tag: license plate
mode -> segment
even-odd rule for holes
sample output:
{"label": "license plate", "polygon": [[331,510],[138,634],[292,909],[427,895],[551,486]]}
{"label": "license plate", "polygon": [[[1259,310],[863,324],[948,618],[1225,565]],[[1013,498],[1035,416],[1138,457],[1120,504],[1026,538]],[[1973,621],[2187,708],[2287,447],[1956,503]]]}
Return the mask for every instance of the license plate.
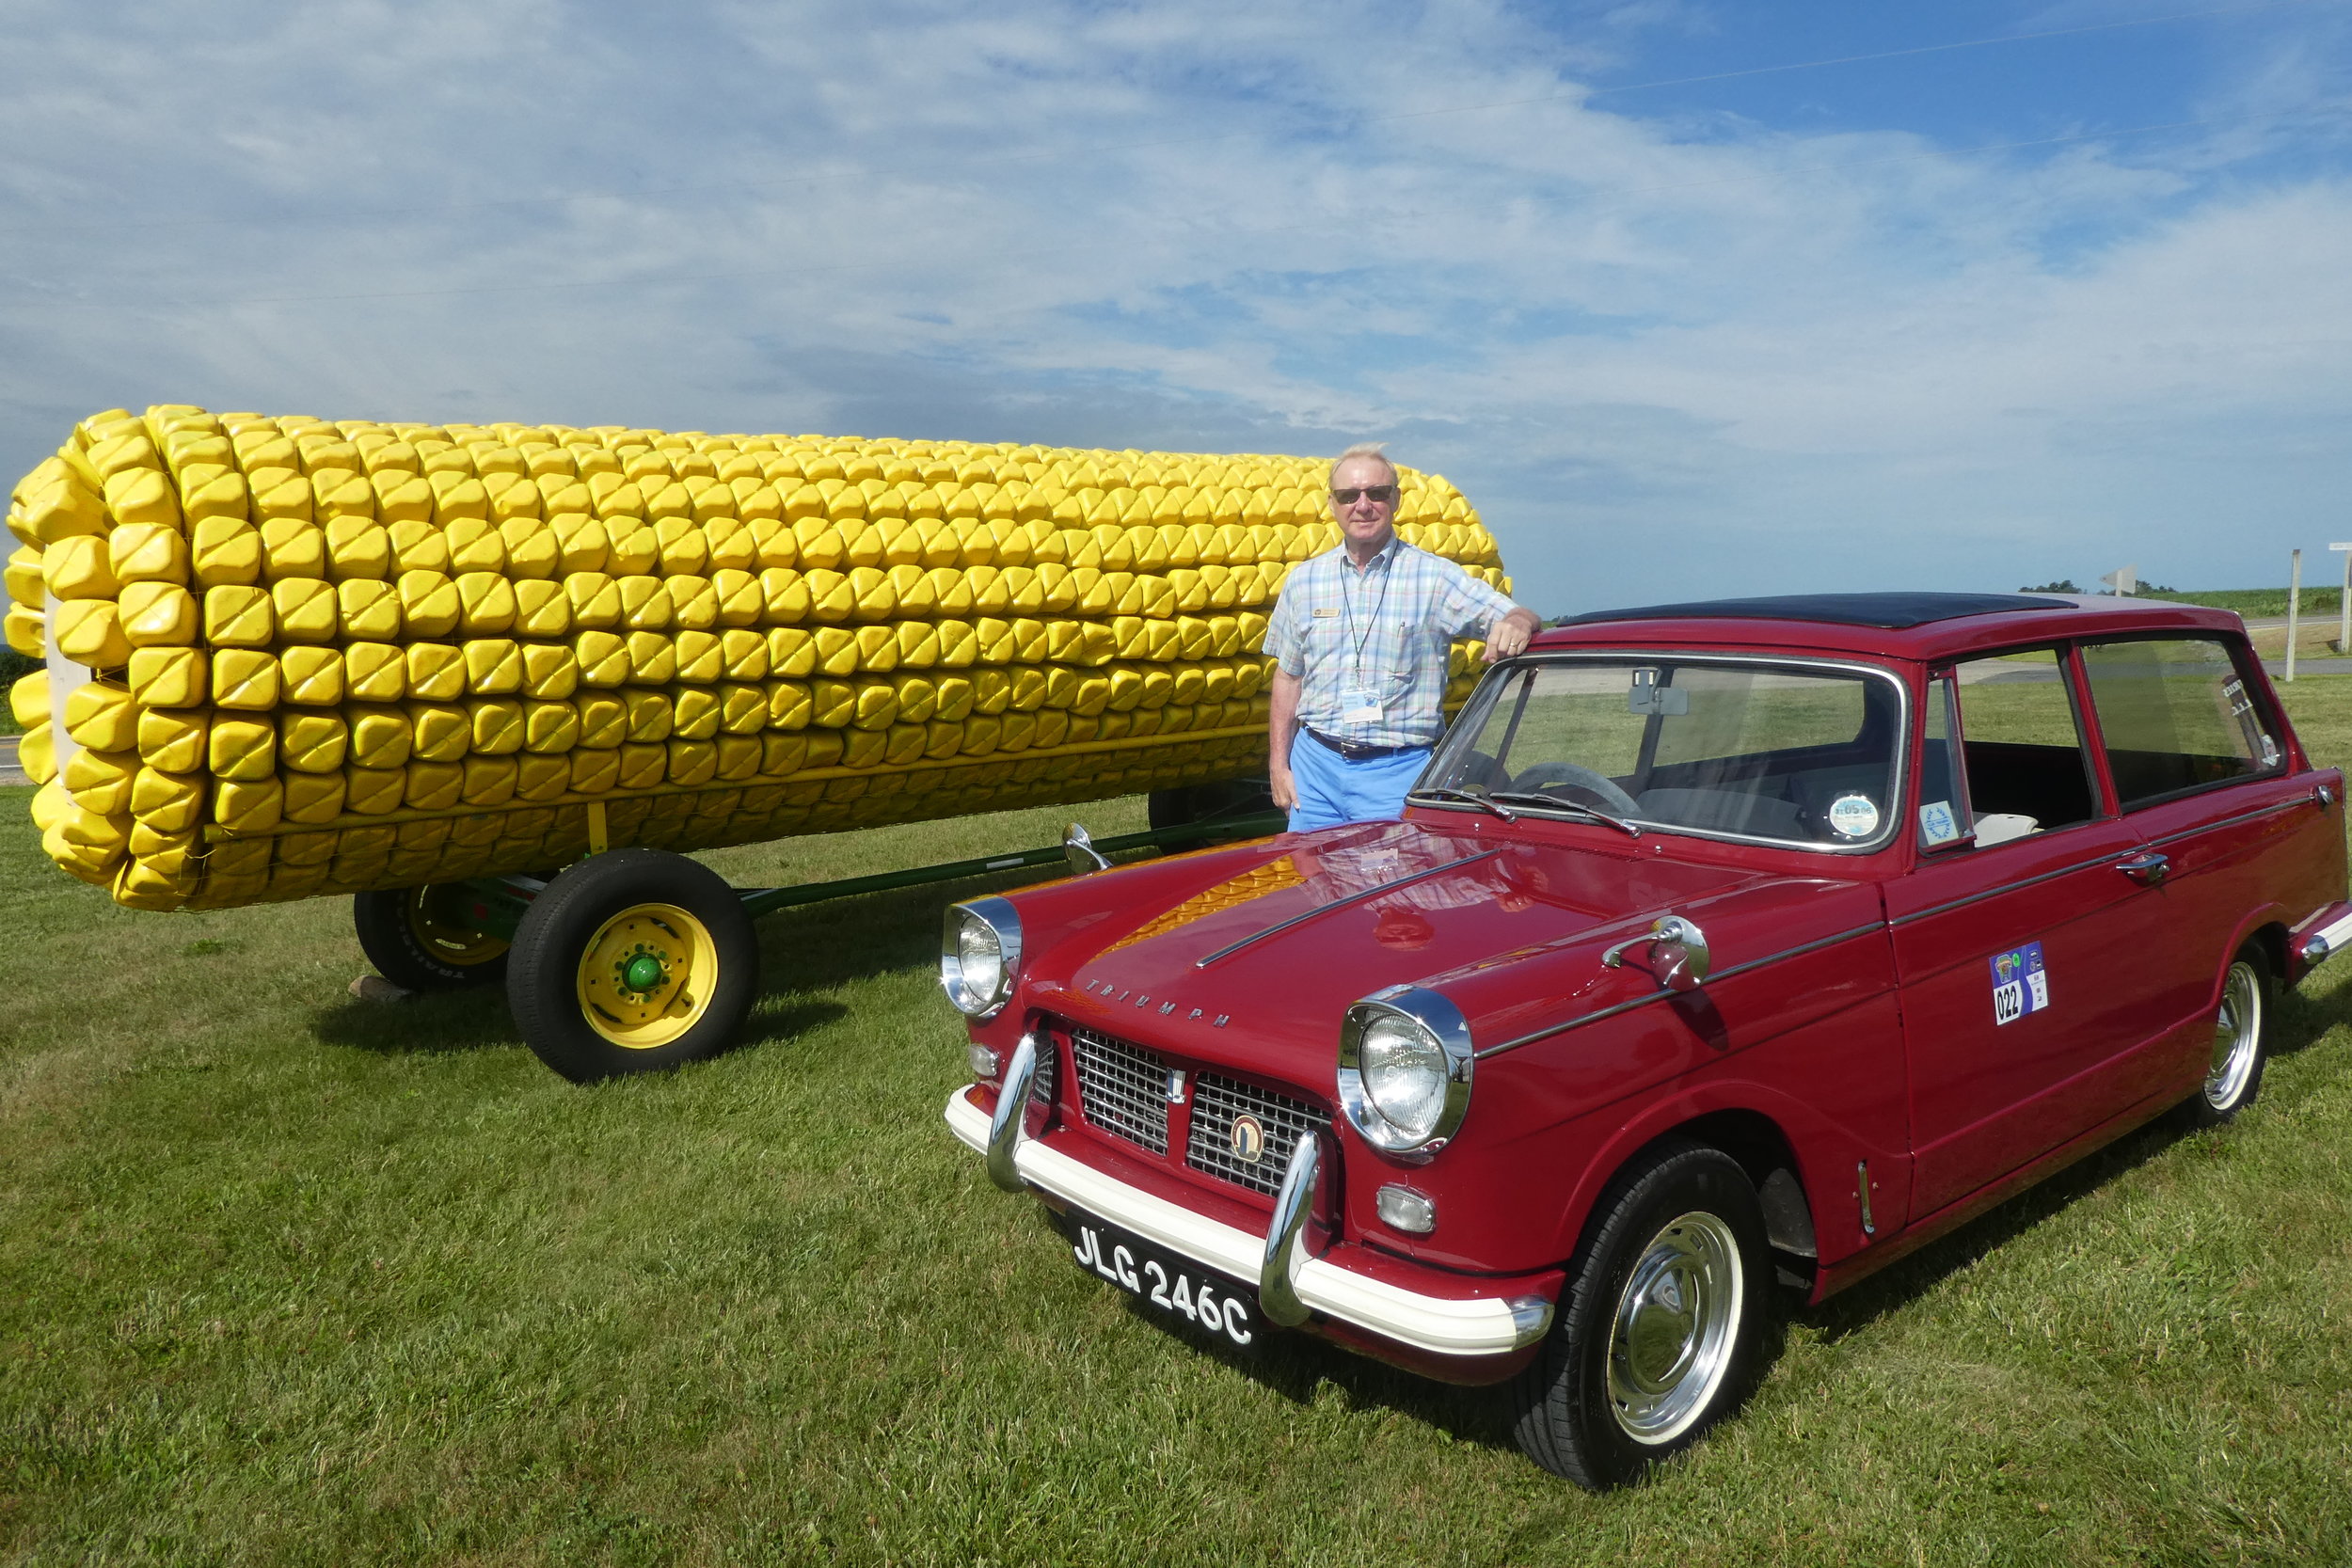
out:
{"label": "license plate", "polygon": [[1250,1347],[1258,1336],[1254,1296],[1221,1277],[1133,1234],[1074,1212],[1065,1221],[1074,1259],[1083,1268],[1158,1309],[1240,1347]]}

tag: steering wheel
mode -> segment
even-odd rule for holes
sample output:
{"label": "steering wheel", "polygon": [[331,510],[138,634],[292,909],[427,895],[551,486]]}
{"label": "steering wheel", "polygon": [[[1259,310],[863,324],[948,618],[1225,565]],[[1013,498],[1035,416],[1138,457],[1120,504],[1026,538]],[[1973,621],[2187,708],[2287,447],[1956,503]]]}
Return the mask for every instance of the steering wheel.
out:
{"label": "steering wheel", "polygon": [[1549,761],[1531,768],[1512,780],[1510,787],[1513,792],[1556,791],[1561,788],[1582,791],[1621,816],[1638,816],[1641,809],[1635,800],[1613,780],[1592,768],[1563,761]]}

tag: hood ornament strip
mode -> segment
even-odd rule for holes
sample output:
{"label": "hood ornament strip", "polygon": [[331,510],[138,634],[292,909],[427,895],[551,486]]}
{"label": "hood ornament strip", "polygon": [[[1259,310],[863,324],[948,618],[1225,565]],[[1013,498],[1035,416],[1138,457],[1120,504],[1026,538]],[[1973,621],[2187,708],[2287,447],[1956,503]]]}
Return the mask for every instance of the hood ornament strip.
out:
{"label": "hood ornament strip", "polygon": [[1319,906],[1254,933],[1195,960],[1194,968],[1202,969],[1245,948],[1332,911],[1358,905],[1393,890],[1434,876],[1497,856],[1502,852],[1498,847],[1384,882],[1340,900]]}

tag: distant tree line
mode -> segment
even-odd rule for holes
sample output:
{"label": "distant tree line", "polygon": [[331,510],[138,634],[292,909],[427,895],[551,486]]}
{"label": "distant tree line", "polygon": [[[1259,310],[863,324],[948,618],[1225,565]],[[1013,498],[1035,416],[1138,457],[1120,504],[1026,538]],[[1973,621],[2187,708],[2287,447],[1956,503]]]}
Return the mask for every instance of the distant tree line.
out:
{"label": "distant tree line", "polygon": [[[2021,587],[2019,593],[2082,594],[2089,592],[2076,584],[2070,578],[2062,578],[2046,584]],[[2143,582],[2136,588],[2135,593],[2142,594],[2169,594],[2177,591],[2168,586]]]}

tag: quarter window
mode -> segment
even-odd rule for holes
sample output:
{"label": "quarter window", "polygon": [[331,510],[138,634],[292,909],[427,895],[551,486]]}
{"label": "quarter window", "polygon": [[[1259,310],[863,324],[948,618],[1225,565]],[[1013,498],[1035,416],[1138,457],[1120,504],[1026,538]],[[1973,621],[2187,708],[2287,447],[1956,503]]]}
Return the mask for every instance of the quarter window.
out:
{"label": "quarter window", "polygon": [[2179,793],[2268,771],[2281,761],[2280,750],[2225,644],[2205,639],[2163,639],[2086,645],[2081,652],[2119,800],[2126,808]]}

